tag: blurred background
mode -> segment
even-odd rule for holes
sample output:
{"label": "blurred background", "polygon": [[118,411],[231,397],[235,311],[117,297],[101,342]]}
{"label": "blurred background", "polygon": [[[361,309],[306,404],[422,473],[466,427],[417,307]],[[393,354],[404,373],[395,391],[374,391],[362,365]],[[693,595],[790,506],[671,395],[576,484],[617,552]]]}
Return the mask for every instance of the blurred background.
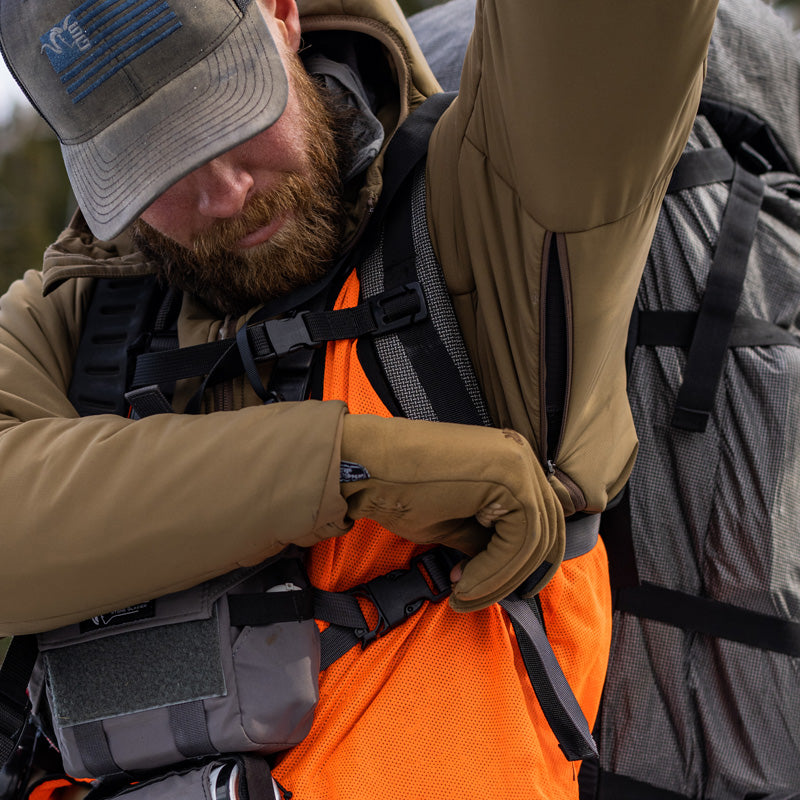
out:
{"label": "blurred background", "polygon": [[[0,294],[26,269],[40,267],[42,251],[58,234],[70,216],[74,207],[57,142],[49,127],[34,112],[0,60]],[[774,0],[773,4],[796,26],[800,23],[800,0]],[[408,16],[442,0],[399,0]]]}

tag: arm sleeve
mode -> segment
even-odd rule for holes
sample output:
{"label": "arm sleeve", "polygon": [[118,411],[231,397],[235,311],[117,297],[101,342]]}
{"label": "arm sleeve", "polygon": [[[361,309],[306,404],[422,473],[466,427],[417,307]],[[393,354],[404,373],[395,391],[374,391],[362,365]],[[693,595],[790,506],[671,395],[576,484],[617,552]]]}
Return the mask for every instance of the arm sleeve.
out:
{"label": "arm sleeve", "polygon": [[[694,120],[705,68],[705,57],[715,13],[716,0],[575,0],[478,0],[475,29],[466,54],[459,96],[433,133],[428,164],[429,224],[462,329],[496,423],[517,429],[529,438],[542,458],[553,459],[559,480],[555,484],[567,511],[598,511],[625,483],[635,454],[636,440],[625,393],[624,345],[629,318],[666,186]],[[546,273],[556,254],[565,293],[568,351],[566,416],[557,453],[545,453],[543,340]]]}
{"label": "arm sleeve", "polygon": [[80,300],[69,284],[43,299],[40,274],[31,272],[0,301],[0,506],[3,510],[0,570],[0,635],[40,631],[187,587],[242,565],[256,564],[292,541],[307,545],[344,530],[345,504],[339,493],[339,449],[344,405],[340,403],[290,403],[196,416],[164,415],[133,421],[110,415],[79,418],[65,396],[77,335]]}

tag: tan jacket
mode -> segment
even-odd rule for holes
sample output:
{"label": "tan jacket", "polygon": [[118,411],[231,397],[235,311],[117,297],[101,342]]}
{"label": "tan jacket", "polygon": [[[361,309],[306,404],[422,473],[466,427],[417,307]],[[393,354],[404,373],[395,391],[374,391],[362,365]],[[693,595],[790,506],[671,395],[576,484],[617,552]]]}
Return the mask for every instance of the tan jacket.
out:
{"label": "tan jacket", "polygon": [[[690,129],[699,95],[716,0],[574,0],[488,0],[478,5],[477,26],[467,56],[460,96],[434,131],[428,164],[430,228],[464,334],[496,422],[524,433],[541,453],[540,287],[542,258],[555,234],[569,296],[571,361],[567,417],[551,483],[566,511],[599,510],[624,485],[637,447],[626,398],[623,353],[628,319],[667,180]],[[241,380],[232,393],[240,410],[198,416],[162,415],[134,422],[108,415],[79,419],[65,396],[93,276],[134,275],[151,270],[123,237],[112,243],[95,242],[78,218],[46,252],[43,273],[31,271],[0,301],[0,548],[0,634],[39,631],[183,588],[240,565],[256,563],[298,536],[310,545],[324,526],[343,527],[346,508],[338,489],[339,441],[344,404],[313,401],[262,406]],[[304,29],[353,29],[374,35],[385,47],[399,88],[380,116],[389,133],[437,86],[398,8],[389,0],[300,0]],[[178,326],[182,346],[216,339],[223,322],[187,296]],[[369,171],[356,213],[365,213],[380,192],[380,158]]]}

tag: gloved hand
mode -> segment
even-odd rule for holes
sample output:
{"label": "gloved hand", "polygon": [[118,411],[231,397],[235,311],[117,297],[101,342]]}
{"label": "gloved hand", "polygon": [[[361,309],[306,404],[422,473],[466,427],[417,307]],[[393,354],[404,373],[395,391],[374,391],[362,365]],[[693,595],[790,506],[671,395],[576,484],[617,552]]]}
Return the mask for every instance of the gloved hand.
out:
{"label": "gloved hand", "polygon": [[[527,441],[514,431],[473,426],[362,415],[345,416],[341,450],[344,465],[341,487],[351,519],[371,518],[395,534],[413,542],[444,544],[471,556],[453,590],[449,603],[456,611],[471,611],[486,607],[508,595],[544,562],[551,564],[533,590],[541,588],[554,573],[563,557],[565,536],[563,511]],[[477,515],[486,523],[495,522],[490,529],[480,524]]]}

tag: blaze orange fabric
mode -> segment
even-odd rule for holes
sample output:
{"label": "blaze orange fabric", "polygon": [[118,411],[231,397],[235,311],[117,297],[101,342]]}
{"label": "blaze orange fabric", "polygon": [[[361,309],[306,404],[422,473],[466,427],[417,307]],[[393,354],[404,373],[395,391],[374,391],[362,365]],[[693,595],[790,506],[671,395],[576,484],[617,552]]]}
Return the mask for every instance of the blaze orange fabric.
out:
{"label": "blaze orange fabric", "polygon": [[[320,675],[320,699],[314,725],[307,739],[284,755],[274,770],[277,778],[299,800],[385,800],[392,797],[407,800],[484,800],[488,797],[521,800],[574,800],[578,797],[577,766],[566,761],[543,716],[519,654],[511,624],[497,605],[471,614],[457,614],[444,602],[431,605],[363,650],[354,648]],[[555,651],[591,725],[596,714],[607,663],[611,623],[606,555],[601,542],[591,553],[566,563],[541,594],[546,626]],[[310,577],[316,585],[328,590],[343,590],[393,569],[406,567],[411,557],[424,549],[397,537],[367,519],[357,523],[349,534],[314,545],[310,558]],[[324,389],[325,399],[345,399],[351,412],[391,416],[367,380],[357,357],[355,341],[340,341],[328,345]],[[336,308],[357,304],[359,283],[353,274],[340,292]]]}
{"label": "blaze orange fabric", "polygon": [[28,800],[70,800],[82,796],[84,792],[89,790],[91,781],[82,779],[75,779],[68,777],[60,777],[42,781],[32,788],[27,796]]}

